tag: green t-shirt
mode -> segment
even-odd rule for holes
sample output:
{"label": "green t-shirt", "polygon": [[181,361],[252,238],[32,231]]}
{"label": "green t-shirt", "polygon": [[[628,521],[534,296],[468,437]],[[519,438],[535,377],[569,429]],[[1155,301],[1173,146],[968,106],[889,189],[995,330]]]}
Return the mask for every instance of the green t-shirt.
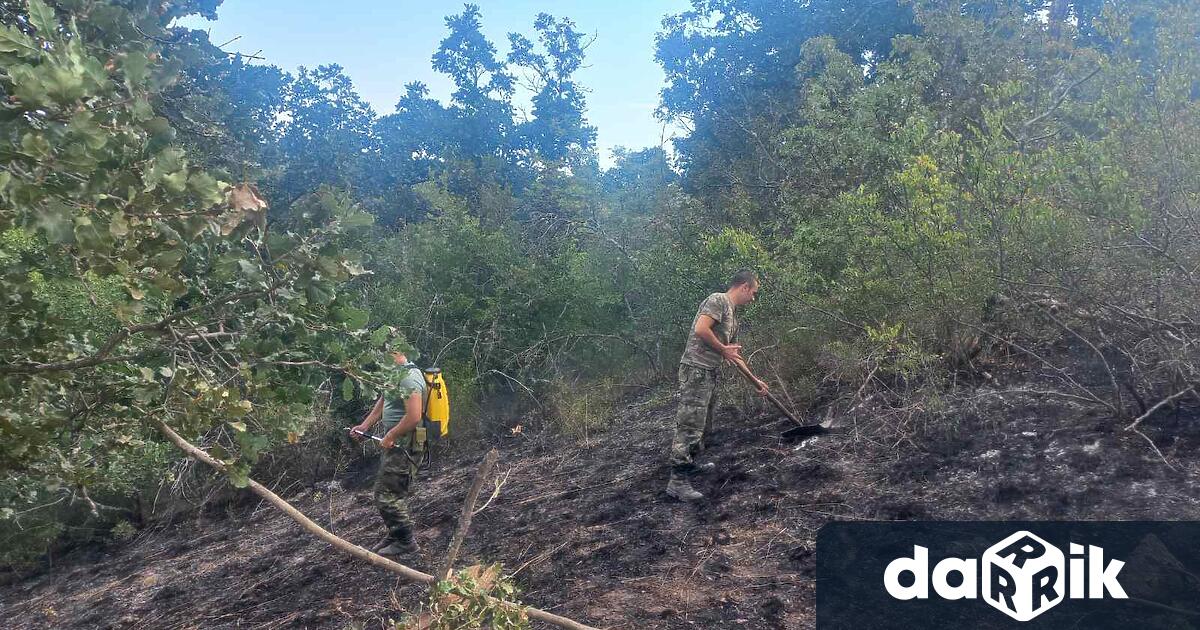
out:
{"label": "green t-shirt", "polygon": [[734,307],[726,295],[718,292],[709,295],[700,305],[689,332],[685,348],[680,363],[707,369],[719,368],[722,364],[723,357],[700,338],[695,332],[695,326],[701,315],[707,315],[715,320],[712,329],[718,340],[727,345],[732,343],[737,339],[738,325]]}
{"label": "green t-shirt", "polygon": [[426,385],[421,370],[411,362],[403,366],[398,366],[393,378],[395,382],[390,384],[384,394],[384,405],[382,415],[383,428],[386,433],[404,418],[406,412],[405,407],[405,402],[412,393],[419,392],[422,397],[422,409],[426,390]]}

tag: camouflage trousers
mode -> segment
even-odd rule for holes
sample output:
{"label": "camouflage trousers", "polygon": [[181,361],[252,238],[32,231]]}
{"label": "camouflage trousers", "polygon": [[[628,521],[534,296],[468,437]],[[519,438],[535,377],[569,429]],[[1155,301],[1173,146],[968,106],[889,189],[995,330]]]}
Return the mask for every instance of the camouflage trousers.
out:
{"label": "camouflage trousers", "polygon": [[414,462],[420,462],[424,444],[416,444],[414,440],[402,438],[402,443],[389,450],[383,450],[379,469],[374,486],[374,500],[387,529],[389,541],[406,543],[412,540],[414,522],[407,506],[407,499],[412,489],[417,470]]}
{"label": "camouflage trousers", "polygon": [[685,364],[680,364],[678,375],[680,398],[676,416],[676,427],[670,454],[670,461],[673,476],[689,475],[695,471],[694,459],[704,450],[704,437],[712,431],[713,414],[716,401],[718,370],[700,368]]}

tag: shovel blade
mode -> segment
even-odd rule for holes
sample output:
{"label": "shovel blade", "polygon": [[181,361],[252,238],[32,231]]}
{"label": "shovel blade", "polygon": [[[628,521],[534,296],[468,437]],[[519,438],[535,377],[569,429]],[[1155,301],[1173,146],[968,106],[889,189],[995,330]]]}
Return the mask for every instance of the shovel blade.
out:
{"label": "shovel blade", "polygon": [[803,439],[820,435],[824,435],[833,432],[829,428],[819,425],[804,425],[791,428],[781,433],[784,439],[792,440]]}

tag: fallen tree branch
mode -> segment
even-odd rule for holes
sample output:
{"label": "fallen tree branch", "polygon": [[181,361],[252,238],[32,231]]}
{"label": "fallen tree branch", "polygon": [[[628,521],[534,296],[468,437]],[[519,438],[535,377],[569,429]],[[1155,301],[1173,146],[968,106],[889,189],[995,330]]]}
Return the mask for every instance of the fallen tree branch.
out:
{"label": "fallen tree branch", "polygon": [[1176,470],[1176,467],[1170,463],[1170,462],[1155,444],[1152,439],[1136,428],[1130,429],[1136,434],[1143,438],[1151,447],[1163,462],[1166,465],[1173,470]]}
{"label": "fallen tree branch", "polygon": [[[411,581],[430,585],[436,582],[435,577],[393,561],[351,543],[331,533],[318,525],[286,501],[264,486],[250,478],[247,485],[251,490],[295,520],[305,530],[335,547],[371,564],[395,573]],[[183,438],[161,420],[155,418],[153,422],[164,436],[191,457],[223,473],[228,473],[225,465]],[[532,607],[526,607],[525,612],[530,618],[571,630],[599,630],[590,626]]]}
{"label": "fallen tree branch", "polygon": [[499,455],[494,447],[487,454],[477,470],[475,477],[465,499],[460,516],[458,526],[449,546],[444,566],[438,573],[439,582],[449,579],[456,559],[471,523],[474,512],[474,506],[477,500],[484,480],[496,463]]}
{"label": "fallen tree branch", "polygon": [[1160,401],[1154,405],[1125,428],[1126,431],[1136,430],[1136,427],[1144,420],[1154,414],[1157,410],[1179,398],[1184,396],[1194,391],[1194,386],[1189,387],[1166,398]]}

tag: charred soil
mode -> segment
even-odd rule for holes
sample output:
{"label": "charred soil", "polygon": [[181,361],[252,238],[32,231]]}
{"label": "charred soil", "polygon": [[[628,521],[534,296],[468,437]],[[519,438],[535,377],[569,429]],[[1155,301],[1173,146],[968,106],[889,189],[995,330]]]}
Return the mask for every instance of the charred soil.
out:
{"label": "charred soil", "polygon": [[[780,438],[790,421],[765,413],[744,413],[729,405],[722,406],[704,456],[718,467],[694,483],[706,498],[695,505],[672,501],[663,494],[668,475],[665,456],[672,433],[674,401],[665,396],[628,400],[607,431],[583,441],[519,434],[497,440],[503,489],[475,518],[458,565],[497,561],[516,577],[527,603],[603,628],[801,628],[813,626],[816,531],[832,519],[933,519],[960,520],[1042,519],[1163,520],[1200,519],[1200,490],[1193,481],[1200,468],[1200,415],[1194,408],[1165,409],[1143,423],[1144,433],[1163,453],[1161,458],[1142,436],[1122,431],[1119,423],[1068,399],[1042,396],[1028,373],[1020,385],[961,388],[902,410],[882,396],[867,395],[832,419],[847,432],[796,443]],[[8,628],[319,628],[374,627],[418,609],[427,591],[329,548],[267,505],[252,501],[221,513],[199,515],[167,527],[149,527],[128,543],[74,553],[36,574],[0,589],[0,608]],[[428,572],[438,568],[482,449],[442,460],[411,498],[423,552],[405,563]],[[351,542],[369,547],[380,539],[381,527],[371,502],[369,467],[293,494],[288,499],[317,522]]]}

